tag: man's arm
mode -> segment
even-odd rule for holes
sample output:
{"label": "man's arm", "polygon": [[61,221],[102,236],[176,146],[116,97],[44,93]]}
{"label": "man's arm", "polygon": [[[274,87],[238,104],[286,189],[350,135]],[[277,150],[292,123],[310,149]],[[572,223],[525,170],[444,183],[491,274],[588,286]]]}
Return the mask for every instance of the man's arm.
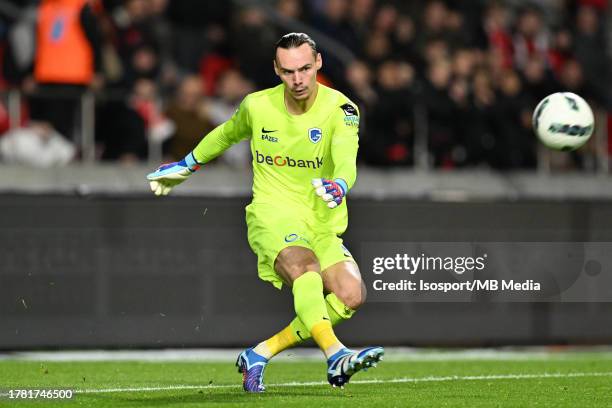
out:
{"label": "man's arm", "polygon": [[350,102],[340,106],[341,114],[335,114],[336,122],[331,147],[331,153],[334,166],[334,170],[333,179],[316,179],[312,181],[318,195],[322,197],[324,201],[327,201],[330,208],[334,208],[341,204],[344,197],[355,183],[356,177],[356,162],[358,147],[359,113],[358,108]]}
{"label": "man's arm", "polygon": [[234,144],[251,136],[251,123],[248,111],[248,97],[243,100],[240,106],[231,118],[226,122],[220,125],[204,137],[192,152],[189,153],[185,158],[178,162],[171,163],[160,166],[156,171],[147,175],[152,191],[157,195],[167,195],[173,187],[181,183],[197,170],[204,164],[217,157]]}
{"label": "man's arm", "polygon": [[199,163],[204,164],[217,157],[234,144],[251,136],[251,121],[248,112],[248,96],[243,101],[230,120],[218,126],[205,137],[200,142],[193,151],[193,155]]}

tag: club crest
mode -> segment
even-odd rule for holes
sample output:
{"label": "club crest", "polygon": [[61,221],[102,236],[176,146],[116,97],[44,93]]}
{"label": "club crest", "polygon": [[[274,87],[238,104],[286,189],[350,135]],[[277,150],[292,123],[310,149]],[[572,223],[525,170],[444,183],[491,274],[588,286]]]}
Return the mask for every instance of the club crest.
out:
{"label": "club crest", "polygon": [[313,143],[317,143],[321,140],[322,136],[322,132],[320,128],[311,128],[308,130],[308,134],[309,140]]}

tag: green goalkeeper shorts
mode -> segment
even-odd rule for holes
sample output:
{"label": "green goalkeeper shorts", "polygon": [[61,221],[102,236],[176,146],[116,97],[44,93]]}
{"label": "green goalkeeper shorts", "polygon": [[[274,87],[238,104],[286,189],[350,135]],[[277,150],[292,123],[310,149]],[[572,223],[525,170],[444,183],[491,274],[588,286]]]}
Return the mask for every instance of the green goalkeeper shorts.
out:
{"label": "green goalkeeper shorts", "polygon": [[253,251],[258,258],[258,274],[261,279],[271,283],[280,290],[284,282],[274,269],[275,260],[282,249],[291,246],[299,246],[307,248],[314,252],[319,262],[322,271],[335,264],[344,261],[350,261],[355,262],[351,254],[343,244],[343,240],[332,230],[323,225],[317,225],[304,217],[294,213],[284,213],[275,208],[260,204],[250,204],[246,209],[246,218],[248,229],[248,241]]}

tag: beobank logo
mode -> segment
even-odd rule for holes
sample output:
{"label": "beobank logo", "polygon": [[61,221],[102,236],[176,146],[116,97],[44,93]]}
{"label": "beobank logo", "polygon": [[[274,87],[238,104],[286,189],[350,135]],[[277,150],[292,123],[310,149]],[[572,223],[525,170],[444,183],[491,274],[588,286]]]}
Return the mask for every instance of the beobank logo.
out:
{"label": "beobank logo", "polygon": [[265,164],[273,166],[284,167],[288,167],[309,168],[316,169],[320,168],[323,164],[323,159],[318,157],[314,160],[310,160],[294,159],[289,156],[284,156],[276,155],[278,156],[265,155],[260,153],[256,150],[256,155],[255,159],[258,164]]}

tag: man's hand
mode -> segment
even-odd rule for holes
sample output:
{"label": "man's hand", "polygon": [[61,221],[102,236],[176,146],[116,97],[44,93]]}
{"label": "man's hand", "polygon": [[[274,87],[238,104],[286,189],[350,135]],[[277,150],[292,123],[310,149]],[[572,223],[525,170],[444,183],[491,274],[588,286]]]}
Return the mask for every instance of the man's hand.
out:
{"label": "man's hand", "polygon": [[327,204],[329,208],[335,208],[341,204],[348,189],[348,187],[345,181],[341,179],[332,180],[328,179],[317,178],[312,180],[312,184],[315,189],[317,195],[321,197]]}
{"label": "man's hand", "polygon": [[156,171],[147,175],[147,179],[149,180],[151,189],[157,196],[166,195],[170,192],[173,187],[181,183],[189,177],[189,176],[200,168],[200,164],[194,158],[193,153],[189,153],[184,159],[180,161],[161,165]]}

